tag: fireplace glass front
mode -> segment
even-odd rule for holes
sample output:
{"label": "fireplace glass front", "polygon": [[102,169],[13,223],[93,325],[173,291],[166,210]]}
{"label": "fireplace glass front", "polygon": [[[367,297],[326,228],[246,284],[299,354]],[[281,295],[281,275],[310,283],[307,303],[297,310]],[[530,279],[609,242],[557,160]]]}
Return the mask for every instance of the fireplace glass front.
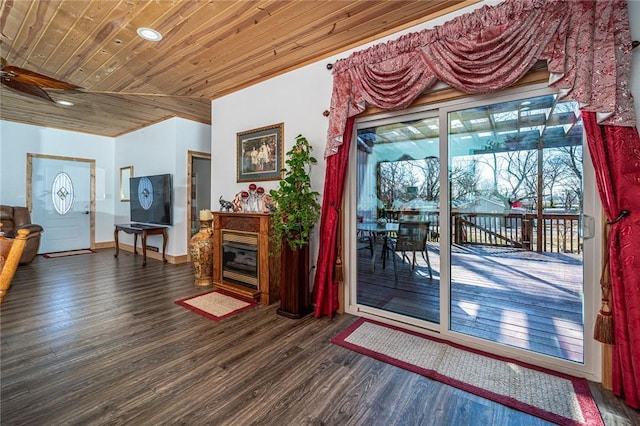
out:
{"label": "fireplace glass front", "polygon": [[222,233],[222,251],[223,249],[222,273],[223,277],[227,280],[248,288],[254,289],[258,290],[258,238],[257,234],[251,233],[243,233],[224,231]]}

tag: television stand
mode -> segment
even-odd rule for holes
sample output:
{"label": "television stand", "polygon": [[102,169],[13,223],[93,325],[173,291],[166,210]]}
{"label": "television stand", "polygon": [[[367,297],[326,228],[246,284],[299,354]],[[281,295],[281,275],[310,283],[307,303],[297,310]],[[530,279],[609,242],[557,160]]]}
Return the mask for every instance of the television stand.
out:
{"label": "television stand", "polygon": [[120,230],[128,234],[134,234],[134,254],[137,254],[137,237],[140,233],[142,236],[142,247],[143,261],[142,266],[146,266],[146,241],[148,235],[163,235],[162,259],[165,264],[167,261],[165,254],[168,236],[166,226],[158,225],[153,225],[134,223],[128,224],[115,224],[114,236],[115,244],[115,252],[114,257],[118,257],[119,251],[119,240],[118,235]]}

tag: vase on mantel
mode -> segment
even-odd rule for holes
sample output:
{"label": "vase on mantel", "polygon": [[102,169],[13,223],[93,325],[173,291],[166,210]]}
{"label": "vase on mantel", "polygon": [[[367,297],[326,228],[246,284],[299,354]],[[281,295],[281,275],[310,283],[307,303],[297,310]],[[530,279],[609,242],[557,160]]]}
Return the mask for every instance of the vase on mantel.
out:
{"label": "vase on mantel", "polygon": [[202,287],[211,286],[213,273],[213,236],[212,219],[204,220],[200,218],[200,231],[193,236],[190,241],[189,248],[195,276],[195,285]]}

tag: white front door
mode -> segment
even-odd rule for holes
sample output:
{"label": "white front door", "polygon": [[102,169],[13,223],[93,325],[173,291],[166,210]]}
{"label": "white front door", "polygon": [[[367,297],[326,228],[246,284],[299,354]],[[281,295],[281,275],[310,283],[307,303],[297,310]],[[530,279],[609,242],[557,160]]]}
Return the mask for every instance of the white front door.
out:
{"label": "white front door", "polygon": [[33,156],[31,165],[31,191],[32,221],[43,226],[44,230],[41,239],[39,253],[46,253],[90,248],[91,244],[91,171],[92,163],[88,161],[72,161],[60,158],[40,157]]}

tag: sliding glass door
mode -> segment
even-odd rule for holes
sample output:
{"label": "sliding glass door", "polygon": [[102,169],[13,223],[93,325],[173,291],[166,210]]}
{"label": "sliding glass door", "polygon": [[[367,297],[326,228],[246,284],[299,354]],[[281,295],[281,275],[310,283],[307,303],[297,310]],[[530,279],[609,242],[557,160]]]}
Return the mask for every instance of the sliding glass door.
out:
{"label": "sliding glass door", "polygon": [[451,111],[447,115],[450,188],[449,207],[451,222],[449,243],[450,259],[450,328],[454,331],[572,361],[583,362],[583,238],[580,227],[583,210],[583,130],[577,103],[559,101],[558,95],[546,95]]}
{"label": "sliding glass door", "polygon": [[357,133],[357,202],[355,224],[357,247],[357,304],[393,316],[399,315],[426,322],[438,324],[440,320],[439,211],[440,189],[439,120],[437,116],[429,116],[416,119],[409,117],[359,129]]}
{"label": "sliding glass door", "polygon": [[547,90],[517,93],[498,99],[455,101],[422,111],[359,120],[353,157],[350,227],[351,254],[355,270],[350,283],[349,312],[436,332],[458,341],[480,342],[476,346],[504,351],[522,351],[582,366],[585,362],[585,320],[595,312],[595,292],[585,292],[585,247],[592,260],[596,250],[583,239],[594,231],[584,224],[585,199],[593,212],[595,191],[584,194],[585,158],[582,124],[578,104],[565,102]]}

